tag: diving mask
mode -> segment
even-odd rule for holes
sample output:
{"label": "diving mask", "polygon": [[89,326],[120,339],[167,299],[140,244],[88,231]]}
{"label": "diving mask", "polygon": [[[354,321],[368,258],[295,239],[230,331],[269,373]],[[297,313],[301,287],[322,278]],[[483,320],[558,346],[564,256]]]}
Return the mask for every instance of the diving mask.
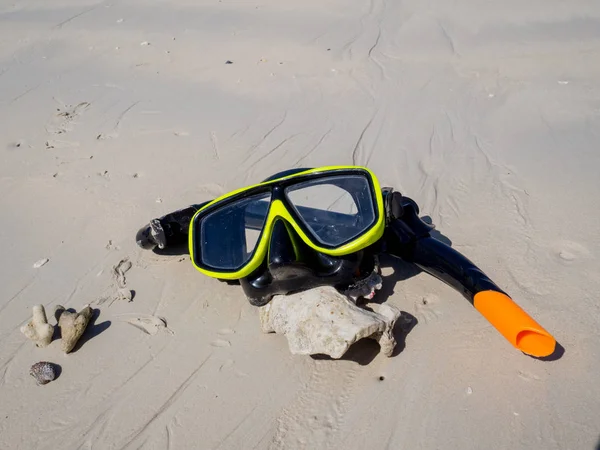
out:
{"label": "diving mask", "polygon": [[273,247],[273,233],[281,234],[285,231],[296,260],[300,260],[302,248],[333,257],[352,255],[377,242],[383,235],[385,228],[385,216],[382,193],[377,178],[368,169],[350,166],[340,166],[307,170],[273,179],[234,192],[218,198],[200,208],[191,219],[189,233],[189,249],[193,264],[201,272],[211,277],[229,280],[239,280],[253,273],[262,265]]}

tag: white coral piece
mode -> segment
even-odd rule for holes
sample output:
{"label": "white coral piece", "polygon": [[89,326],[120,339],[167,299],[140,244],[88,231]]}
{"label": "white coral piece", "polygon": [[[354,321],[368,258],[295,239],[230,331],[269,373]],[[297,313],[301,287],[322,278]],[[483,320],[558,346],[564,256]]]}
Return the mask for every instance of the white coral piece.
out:
{"label": "white coral piece", "polygon": [[48,323],[44,306],[42,305],[35,305],[33,308],[33,316],[31,321],[19,329],[26,337],[34,342],[37,347],[46,347],[51,343],[54,332],[54,327]]}
{"label": "white coral piece", "polygon": [[294,354],[312,355],[317,354],[325,354],[335,359],[341,358],[353,343],[365,338],[378,340],[383,354],[389,357],[393,353],[396,343],[392,330],[401,313],[398,309],[384,304],[369,304],[372,311],[356,306],[351,299],[329,286],[324,286],[289,295],[277,295],[266,305],[260,308],[261,330],[266,333],[274,332],[284,334],[287,338],[290,351]]}
{"label": "white coral piece", "polygon": [[88,305],[78,313],[65,310],[61,305],[57,305],[55,309],[55,315],[58,321],[59,328],[60,326],[62,343],[61,347],[63,352],[67,353],[71,352],[80,338],[83,334],[93,314],[92,308]]}

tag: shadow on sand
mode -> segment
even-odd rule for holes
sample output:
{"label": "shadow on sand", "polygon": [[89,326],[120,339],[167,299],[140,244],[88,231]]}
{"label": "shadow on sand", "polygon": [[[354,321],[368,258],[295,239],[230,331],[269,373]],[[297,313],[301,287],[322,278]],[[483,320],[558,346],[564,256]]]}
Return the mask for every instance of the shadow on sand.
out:
{"label": "shadow on sand", "polygon": [[[386,255],[381,255],[380,260],[381,267],[391,267],[394,271],[389,275],[383,276],[383,285],[371,302],[384,303],[395,294],[396,285],[419,274],[423,271],[414,264]],[[354,343],[342,359],[354,361],[361,365],[367,365],[379,354],[379,344],[372,339],[366,338]],[[404,350],[407,335],[417,324],[417,318],[403,311],[394,328],[394,335],[397,341],[397,346],[393,356],[397,355]],[[152,251],[158,255],[175,256],[189,254],[187,243],[183,243],[163,250],[156,248]],[[555,361],[561,358],[565,352],[564,347],[557,343],[555,352],[550,356],[542,358],[535,358],[543,361]],[[431,237],[451,247],[453,243],[449,238],[436,229],[432,229],[430,233]],[[431,216],[421,216],[422,221],[430,225],[434,225]],[[313,355],[313,359],[332,359],[325,355]],[[240,284],[235,281],[228,281],[229,285]]]}

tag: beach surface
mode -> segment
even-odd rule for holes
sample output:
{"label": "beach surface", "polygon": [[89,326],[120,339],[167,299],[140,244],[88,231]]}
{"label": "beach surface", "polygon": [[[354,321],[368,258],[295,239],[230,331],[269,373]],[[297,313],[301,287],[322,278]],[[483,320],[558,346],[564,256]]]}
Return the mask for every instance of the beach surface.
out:
{"label": "beach surface", "polygon": [[[349,1],[333,0],[276,1],[7,0],[0,2],[0,414],[0,450],[101,449],[383,449],[595,450],[600,442],[600,7],[599,1]],[[258,310],[248,302],[241,288],[201,275],[185,253],[162,255],[136,247],[135,232],[150,219],[254,183],[287,168],[348,164],[369,166],[382,182],[416,201],[440,234],[484,271],[558,341],[562,350],[550,360],[533,359],[512,347],[456,290],[404,263],[384,260],[384,287],[377,295],[415,318],[413,327],[400,336],[397,355],[387,359],[375,342],[359,342],[341,361],[290,354],[285,336],[261,333]],[[20,332],[36,303],[46,306],[51,325],[56,304],[78,310],[89,304],[99,312],[75,352],[62,354],[59,340],[39,349]],[[60,377],[45,386],[37,386],[28,369],[39,360],[61,365]],[[114,299],[120,283],[136,293],[131,301]],[[122,280],[113,269],[129,267]]]}

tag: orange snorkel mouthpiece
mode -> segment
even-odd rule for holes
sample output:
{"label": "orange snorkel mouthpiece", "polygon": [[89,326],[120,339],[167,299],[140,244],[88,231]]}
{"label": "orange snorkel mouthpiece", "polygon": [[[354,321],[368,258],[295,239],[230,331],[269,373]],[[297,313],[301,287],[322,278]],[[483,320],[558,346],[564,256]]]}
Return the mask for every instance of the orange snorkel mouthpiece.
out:
{"label": "orange snorkel mouthpiece", "polygon": [[488,290],[475,293],[473,301],[473,305],[513,346],[527,354],[536,357],[545,357],[550,355],[555,351],[556,343],[555,339],[508,296],[500,292]]}

